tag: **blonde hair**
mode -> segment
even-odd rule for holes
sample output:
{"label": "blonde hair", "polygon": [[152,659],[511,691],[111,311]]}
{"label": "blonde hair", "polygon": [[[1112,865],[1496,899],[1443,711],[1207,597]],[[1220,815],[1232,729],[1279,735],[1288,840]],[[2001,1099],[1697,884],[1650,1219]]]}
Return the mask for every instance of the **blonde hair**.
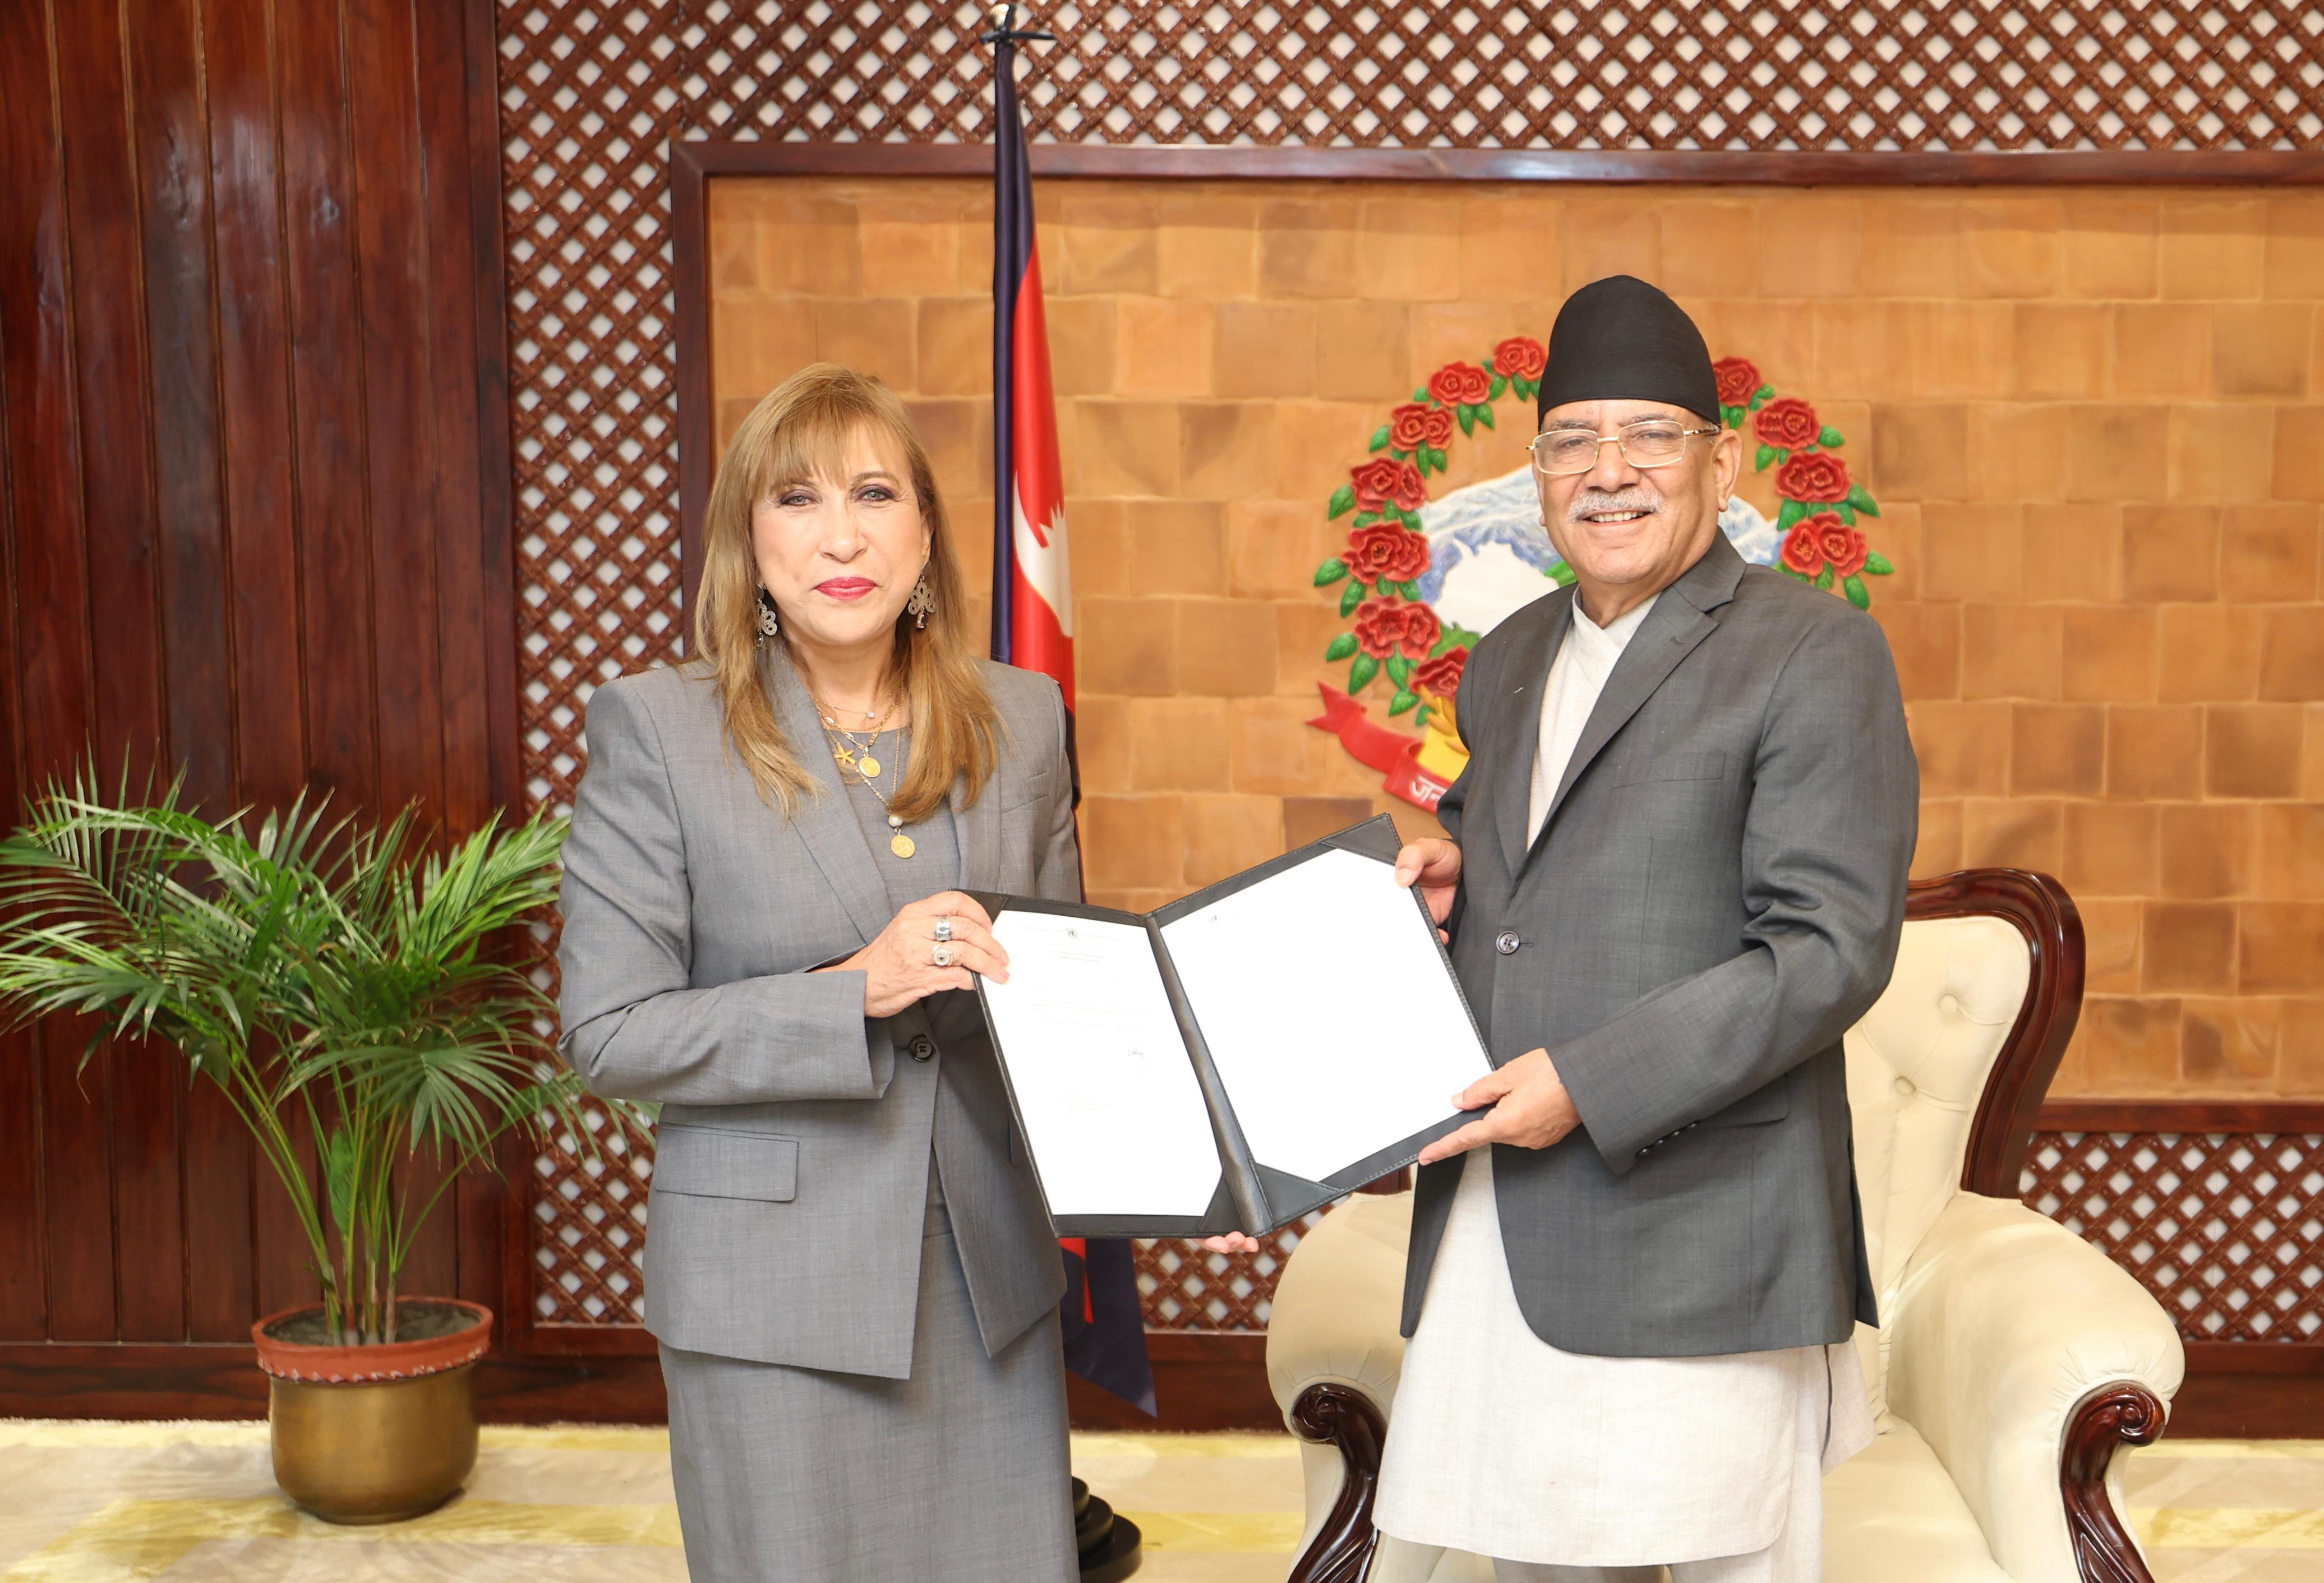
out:
{"label": "blonde hair", "polygon": [[839,478],[850,442],[862,431],[891,440],[907,459],[912,494],[931,538],[926,575],[935,604],[924,629],[906,611],[896,621],[889,672],[908,704],[914,742],[905,777],[889,804],[908,823],[932,814],[958,783],[972,803],[991,775],[997,757],[997,716],[964,633],[965,590],[930,460],[900,400],[880,381],[836,364],[818,362],[800,370],[763,398],[737,429],[718,467],[705,514],[701,575],[694,610],[694,655],[715,679],[728,738],[749,769],[761,796],[790,815],[800,796],[818,789],[776,715],[761,664],[787,659],[758,644],[758,574],[752,551],[752,518],[754,505],[788,484]]}

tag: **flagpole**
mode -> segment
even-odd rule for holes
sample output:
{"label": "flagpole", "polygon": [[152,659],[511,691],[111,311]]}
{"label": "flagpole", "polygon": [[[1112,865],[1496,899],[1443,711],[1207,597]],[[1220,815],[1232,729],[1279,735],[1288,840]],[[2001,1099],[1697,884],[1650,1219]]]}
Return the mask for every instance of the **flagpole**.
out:
{"label": "flagpole", "polygon": [[[1014,527],[1015,495],[1014,464],[1014,320],[1021,282],[1010,269],[1019,232],[1031,224],[1031,215],[1019,213],[1019,197],[1030,193],[1028,173],[1021,169],[1025,149],[1021,136],[1002,134],[1021,125],[1015,83],[1016,46],[1021,41],[1055,41],[1047,31],[1017,28],[1014,0],[1004,0],[990,8],[995,26],[979,40],[994,47],[995,132],[993,405],[994,566],[1008,566]],[[995,577],[992,589],[990,656],[1001,663],[1013,662],[1013,588],[1010,579]]]}
{"label": "flagpole", "polygon": [[[994,26],[979,40],[994,47],[994,308],[993,345],[994,518],[991,658],[1051,671],[1064,690],[1069,763],[1074,762],[1069,586],[1063,578],[1027,588],[1030,602],[1056,601],[1050,641],[1036,638],[1026,655],[1016,654],[1016,527],[1021,491],[1016,470],[1020,373],[1032,384],[1039,412],[1025,506],[1030,530],[1044,548],[1064,555],[1061,481],[1056,475],[1051,390],[1040,318],[1020,323],[1020,295],[1028,290],[1039,308],[1028,161],[1014,76],[1017,44],[1055,39],[1045,30],[1017,28],[1017,6],[1005,0],[990,7]],[[1068,1487],[1082,1583],[1120,1583],[1139,1569],[1143,1558],[1141,1532],[1076,1477]],[[1117,1256],[1107,1269],[1130,1302],[1125,1319],[1136,1334],[1146,1410],[1152,1412],[1150,1374],[1127,1244],[1099,1244]],[[1094,1249],[1085,1244],[1078,1249],[1084,1303],[1091,1302]],[[1028,336],[1028,367],[1016,368],[1018,331]],[[1074,802],[1079,802],[1079,767],[1073,763]],[[1094,1336],[1100,1317],[1092,1308],[1088,1320]],[[1076,1368],[1092,1374],[1091,1358],[1084,1358]]]}

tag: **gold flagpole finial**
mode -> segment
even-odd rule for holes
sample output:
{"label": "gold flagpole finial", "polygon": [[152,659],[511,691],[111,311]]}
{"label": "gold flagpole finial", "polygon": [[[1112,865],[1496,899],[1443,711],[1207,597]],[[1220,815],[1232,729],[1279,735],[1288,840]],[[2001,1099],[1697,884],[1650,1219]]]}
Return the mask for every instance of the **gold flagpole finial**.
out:
{"label": "gold flagpole finial", "polygon": [[980,36],[980,41],[995,44],[1030,41],[1054,41],[1055,35],[1045,30],[1019,28],[1015,15],[1017,6],[1012,0],[1001,0],[988,8],[992,23],[991,31]]}

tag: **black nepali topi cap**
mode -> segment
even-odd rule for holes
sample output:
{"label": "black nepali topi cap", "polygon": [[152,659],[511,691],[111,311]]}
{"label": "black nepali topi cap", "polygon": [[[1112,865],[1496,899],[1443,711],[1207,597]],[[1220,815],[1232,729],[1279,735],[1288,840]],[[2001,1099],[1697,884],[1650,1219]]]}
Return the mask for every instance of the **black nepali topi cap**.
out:
{"label": "black nepali topi cap", "polygon": [[1705,339],[1688,315],[1658,287],[1628,274],[1596,280],[1571,294],[1554,320],[1537,400],[1537,420],[1550,410],[1568,402],[1609,400],[1652,400],[1671,403],[1713,422],[1720,415],[1716,381]]}

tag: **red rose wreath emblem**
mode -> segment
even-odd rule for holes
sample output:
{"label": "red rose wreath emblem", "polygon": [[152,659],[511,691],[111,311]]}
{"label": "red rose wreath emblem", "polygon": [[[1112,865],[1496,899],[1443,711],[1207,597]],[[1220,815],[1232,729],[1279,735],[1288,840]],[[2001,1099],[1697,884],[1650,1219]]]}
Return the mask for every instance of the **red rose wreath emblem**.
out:
{"label": "red rose wreath emblem", "polygon": [[1713,366],[1719,402],[1725,407],[1746,407],[1761,385],[1761,376],[1755,364],[1746,359],[1735,357],[1720,360]]}
{"label": "red rose wreath emblem", "polygon": [[[1355,760],[1384,775],[1383,790],[1422,809],[1434,809],[1459,773],[1464,752],[1450,716],[1480,634],[1436,613],[1417,594],[1436,557],[1428,535],[1416,530],[1436,474],[1448,489],[1463,474],[1448,456],[1457,439],[1494,427],[1496,407],[1505,395],[1532,405],[1546,375],[1546,346],[1534,337],[1510,335],[1476,362],[1450,361],[1427,376],[1425,388],[1388,407],[1371,434],[1368,456],[1332,493],[1323,516],[1345,546],[1315,566],[1312,584],[1335,603],[1342,626],[1324,645],[1323,661],[1345,667],[1343,692],[1322,683],[1323,712],[1306,723],[1334,735]],[[1757,446],[1752,470],[1774,484],[1773,531],[1780,572],[1869,610],[1871,582],[1896,569],[1866,536],[1880,504],[1838,454],[1848,442],[1805,399],[1779,395],[1753,360],[1730,356],[1713,363],[1718,422]],[[1570,585],[1575,575],[1546,545],[1536,566],[1547,584]],[[1504,461],[1509,446],[1504,440],[1491,448]]]}
{"label": "red rose wreath emblem", "polygon": [[1364,603],[1355,615],[1354,634],[1360,652],[1376,659],[1386,659],[1399,653],[1408,659],[1424,659],[1441,635],[1441,622],[1426,604],[1376,599]]}
{"label": "red rose wreath emblem", "polygon": [[1352,529],[1342,558],[1357,582],[1372,583],[1384,580],[1395,584],[1418,578],[1427,568],[1431,558],[1428,540],[1422,535],[1393,523],[1379,523]]}
{"label": "red rose wreath emblem", "polygon": [[1425,500],[1425,485],[1418,468],[1412,461],[1379,457],[1350,470],[1357,508],[1374,512],[1392,504],[1404,511],[1417,511]]}
{"label": "red rose wreath emblem", "polygon": [[1441,408],[1416,402],[1400,405],[1392,411],[1389,425],[1389,441],[1397,450],[1417,451],[1424,446],[1441,450],[1449,445],[1454,426],[1452,414]]}
{"label": "red rose wreath emblem", "polygon": [[1529,337],[1517,336],[1506,339],[1494,347],[1490,361],[1494,372],[1510,380],[1533,380],[1540,377],[1545,367],[1545,349],[1541,343]]}
{"label": "red rose wreath emblem", "polygon": [[1852,483],[1846,464],[1826,452],[1814,451],[1794,454],[1779,467],[1775,482],[1778,493],[1788,500],[1812,503],[1837,503],[1848,500]]}
{"label": "red rose wreath emblem", "polygon": [[1413,689],[1420,694],[1441,699],[1454,698],[1470,654],[1469,647],[1462,645],[1455,647],[1416,667],[1412,679]]}
{"label": "red rose wreath emblem", "polygon": [[1438,401],[1448,406],[1471,405],[1488,401],[1490,391],[1490,379],[1478,364],[1456,362],[1444,365],[1429,377],[1426,388]]}
{"label": "red rose wreath emblem", "polygon": [[1798,398],[1780,398],[1768,401],[1753,417],[1755,437],[1769,446],[1795,451],[1814,446],[1821,431],[1821,422],[1812,405]]}

